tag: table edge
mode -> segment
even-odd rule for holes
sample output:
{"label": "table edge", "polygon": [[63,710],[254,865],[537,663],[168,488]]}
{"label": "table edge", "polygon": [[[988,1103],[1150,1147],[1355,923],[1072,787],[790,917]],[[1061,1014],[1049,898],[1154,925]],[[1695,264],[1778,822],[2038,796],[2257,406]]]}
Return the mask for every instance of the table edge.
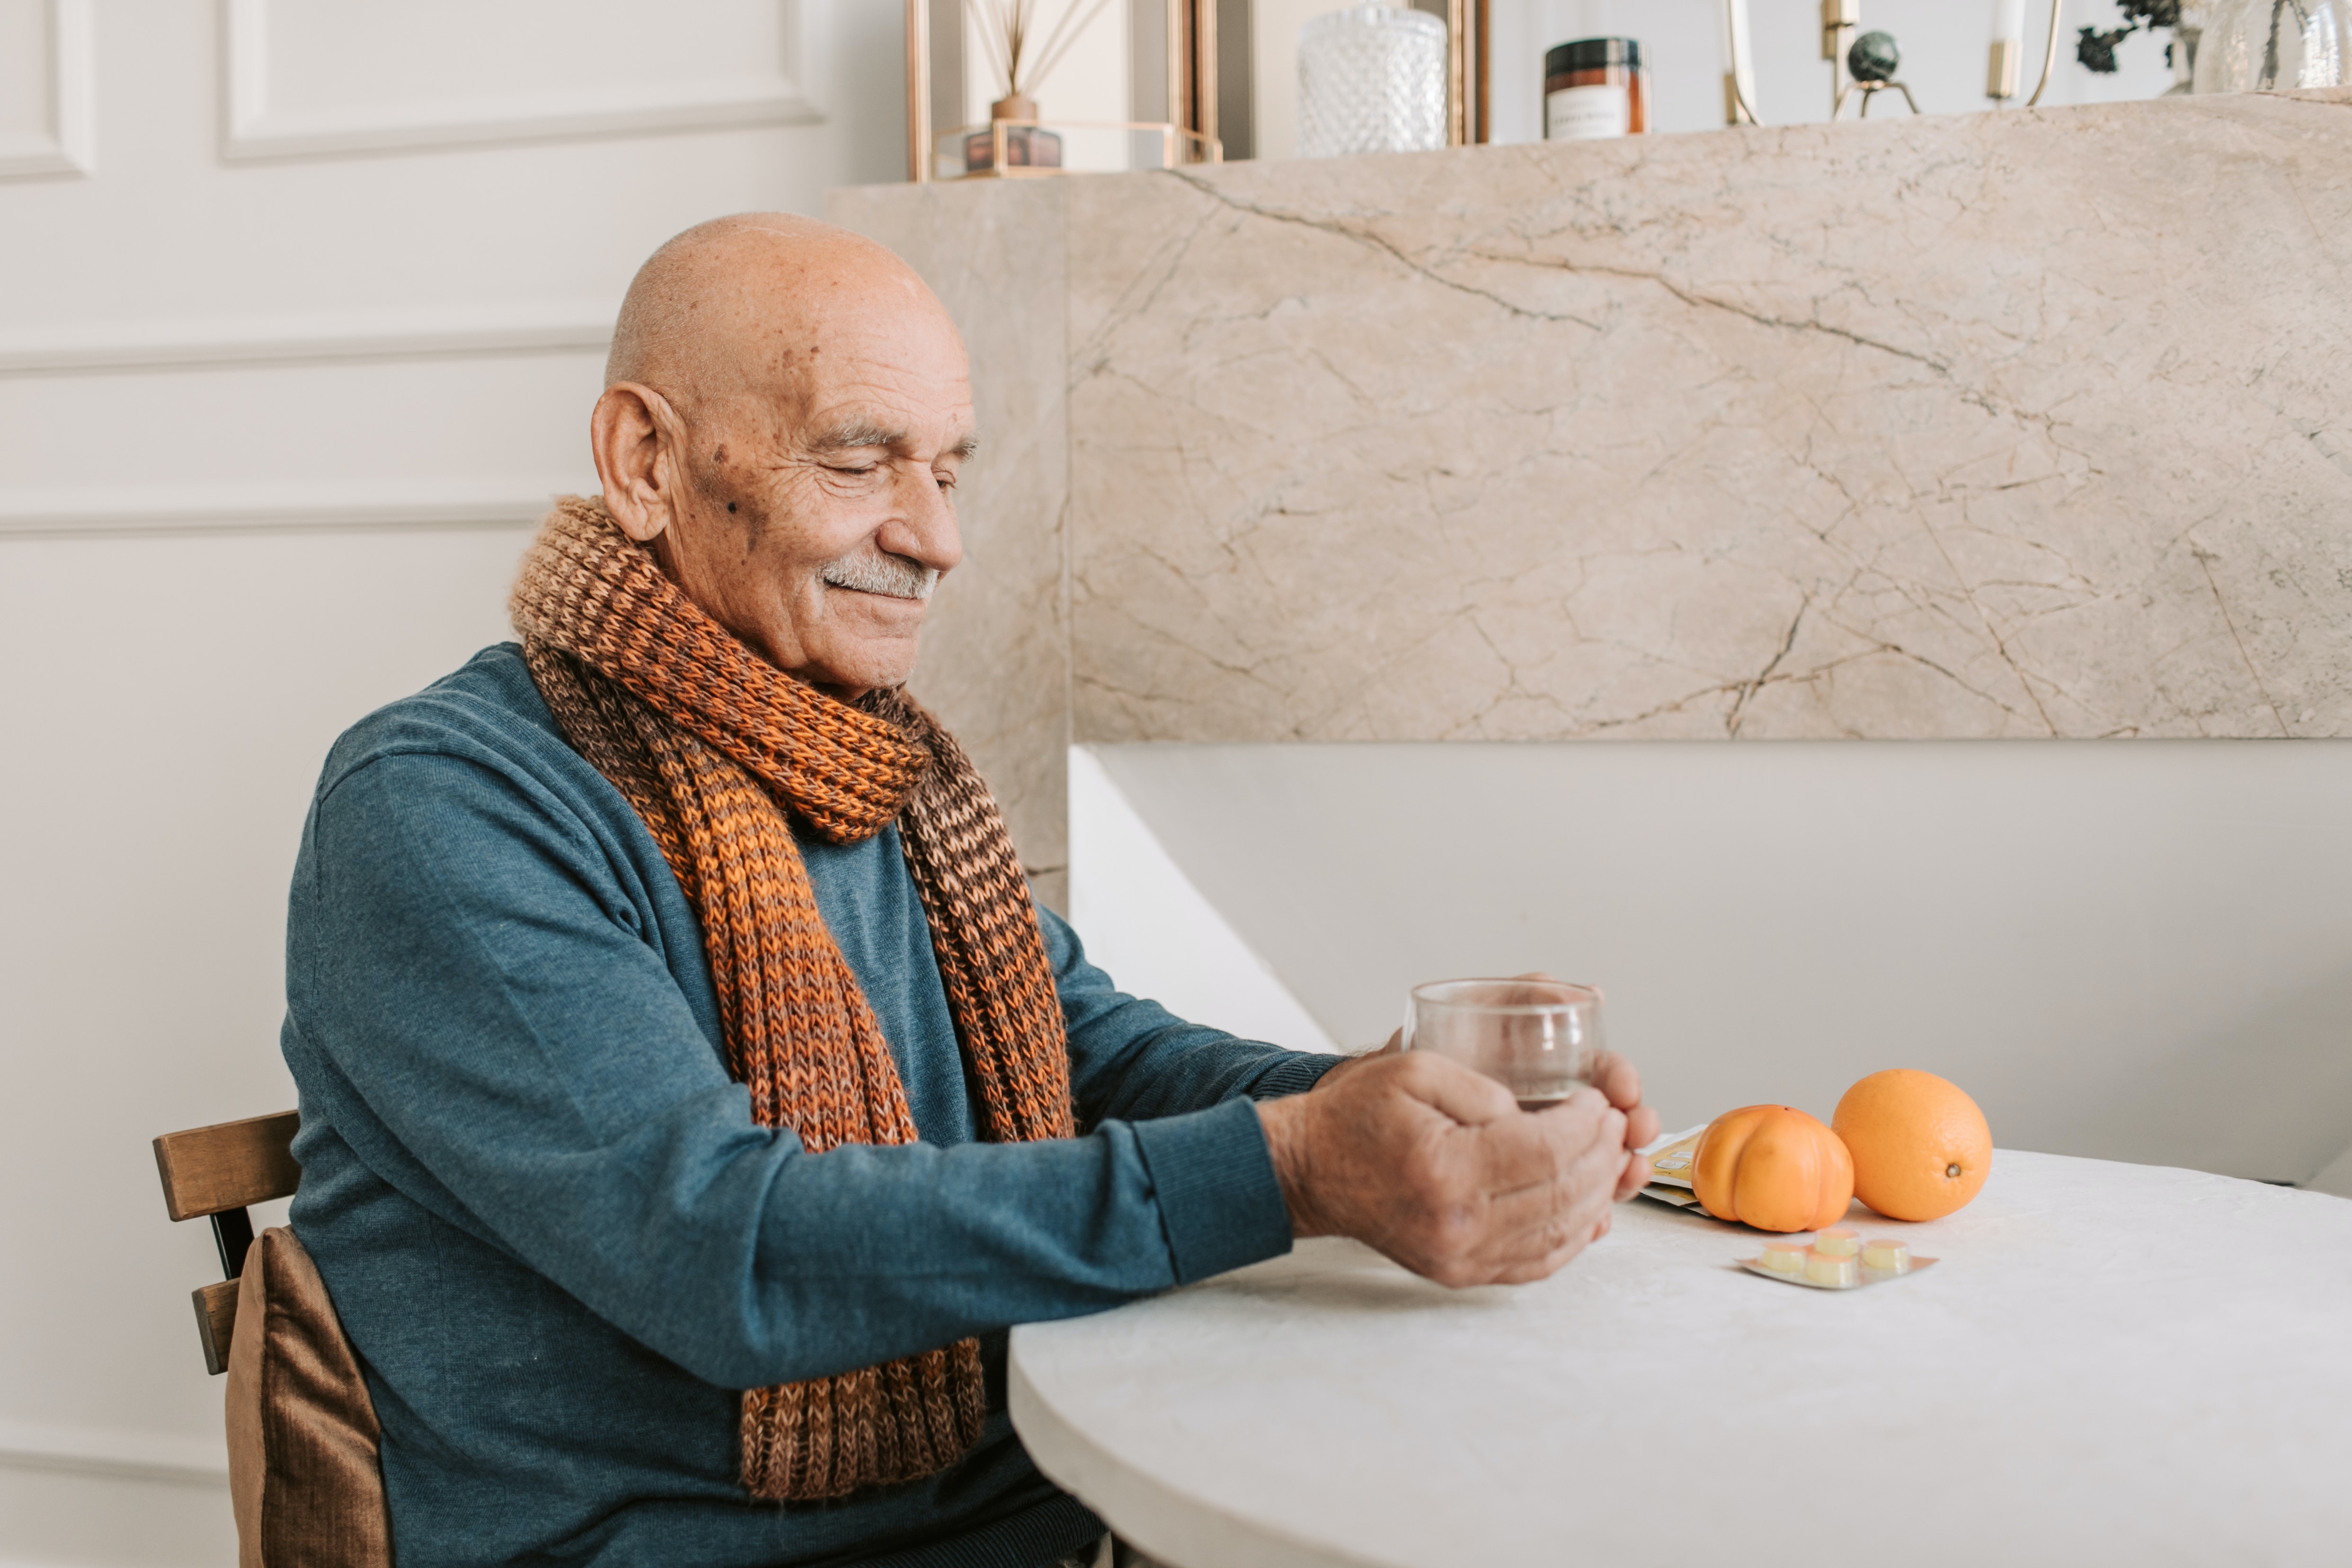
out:
{"label": "table edge", "polygon": [[1338,1551],[1218,1508],[1214,1503],[1128,1465],[1080,1431],[1036,1388],[1021,1363],[1021,1328],[1014,1329],[1007,1356],[1007,1400],[1010,1417],[1031,1459],[1045,1477],[1101,1517],[1119,1537],[1169,1568],[1397,1568],[1390,1564]]}

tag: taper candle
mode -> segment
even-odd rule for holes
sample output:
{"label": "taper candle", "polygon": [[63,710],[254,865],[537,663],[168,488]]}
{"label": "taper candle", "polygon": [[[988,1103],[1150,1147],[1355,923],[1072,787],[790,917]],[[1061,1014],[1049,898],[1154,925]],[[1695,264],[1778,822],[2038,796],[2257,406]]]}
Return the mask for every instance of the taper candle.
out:
{"label": "taper candle", "polygon": [[[1725,113],[1727,125],[1752,121],[1755,95],[1748,0],[1720,0],[1721,42],[1725,77]],[[1739,108],[1743,97],[1751,113],[1743,116]]]}
{"label": "taper candle", "polygon": [[2024,18],[2024,0],[1994,0],[1992,16],[1993,36],[1989,53],[1986,95],[1998,101],[2018,97],[2021,82]]}

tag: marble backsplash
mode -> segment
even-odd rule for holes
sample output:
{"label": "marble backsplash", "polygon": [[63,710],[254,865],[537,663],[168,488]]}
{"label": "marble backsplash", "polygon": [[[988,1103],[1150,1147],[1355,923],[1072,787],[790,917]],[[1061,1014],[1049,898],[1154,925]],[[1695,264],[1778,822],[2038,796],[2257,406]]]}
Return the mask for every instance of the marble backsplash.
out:
{"label": "marble backsplash", "polygon": [[1940,117],[1113,176],[842,191],[831,215],[894,246],[929,277],[967,331],[987,448],[963,490],[970,559],[946,585],[917,687],[971,744],[1046,885],[1063,857],[1061,749],[1068,741],[2352,736],[2352,91]]}

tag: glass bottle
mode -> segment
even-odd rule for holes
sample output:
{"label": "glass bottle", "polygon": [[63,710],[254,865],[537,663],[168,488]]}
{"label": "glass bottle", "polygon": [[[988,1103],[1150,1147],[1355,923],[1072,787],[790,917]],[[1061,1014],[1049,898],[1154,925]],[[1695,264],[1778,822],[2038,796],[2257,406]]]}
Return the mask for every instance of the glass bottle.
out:
{"label": "glass bottle", "polygon": [[2196,48],[2194,87],[2198,93],[2285,90],[2345,85],[2352,67],[2346,51],[2352,46],[2352,13],[2343,0],[2221,0],[2212,8]]}
{"label": "glass bottle", "polygon": [[2173,29],[2173,37],[2166,49],[2166,61],[2175,81],[2164,96],[2189,94],[2194,91],[2194,69],[2197,52],[2212,7],[2203,0],[2182,0]]}
{"label": "glass bottle", "polygon": [[1297,54],[1299,79],[1299,152],[1308,157],[1436,149],[1446,145],[1446,24],[1395,0],[1374,0],[1310,18],[1300,28]]}
{"label": "glass bottle", "polygon": [[1040,114],[1035,99],[1015,92],[992,103],[990,129],[970,133],[965,139],[965,173],[970,174],[994,173],[997,137],[1003,136],[1007,167],[1060,168],[1062,161],[1062,139],[1059,133],[1034,125]]}
{"label": "glass bottle", "polygon": [[1571,41],[1552,47],[1544,57],[1545,140],[1555,141],[1612,138],[1645,132],[1648,82],[1639,42],[1625,37],[1596,37]]}

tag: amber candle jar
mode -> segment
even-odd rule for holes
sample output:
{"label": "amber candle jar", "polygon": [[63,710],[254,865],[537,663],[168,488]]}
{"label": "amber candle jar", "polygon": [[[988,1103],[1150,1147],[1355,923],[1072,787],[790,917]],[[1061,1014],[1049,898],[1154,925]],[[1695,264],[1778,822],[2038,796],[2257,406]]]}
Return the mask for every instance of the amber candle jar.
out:
{"label": "amber candle jar", "polygon": [[1545,56],[1545,139],[1571,140],[1611,138],[1646,132],[1647,78],[1638,41],[1626,38],[1601,37],[1570,41],[1549,49]]}

